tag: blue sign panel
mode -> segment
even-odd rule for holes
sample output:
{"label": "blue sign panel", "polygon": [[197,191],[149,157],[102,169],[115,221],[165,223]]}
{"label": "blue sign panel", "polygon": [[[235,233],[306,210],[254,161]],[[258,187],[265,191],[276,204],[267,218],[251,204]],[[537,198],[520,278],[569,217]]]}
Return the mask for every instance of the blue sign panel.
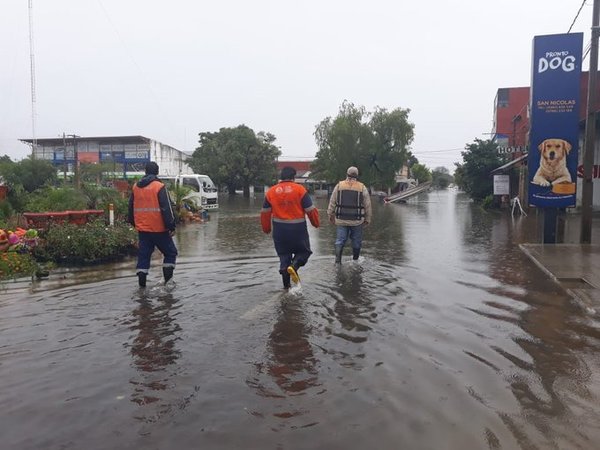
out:
{"label": "blue sign panel", "polygon": [[530,149],[528,158],[529,180],[529,203],[534,206],[563,208],[576,206],[576,173],[578,158],[580,91],[583,33],[573,33],[556,35],[536,36],[533,43],[532,79],[530,105],[531,116]]}

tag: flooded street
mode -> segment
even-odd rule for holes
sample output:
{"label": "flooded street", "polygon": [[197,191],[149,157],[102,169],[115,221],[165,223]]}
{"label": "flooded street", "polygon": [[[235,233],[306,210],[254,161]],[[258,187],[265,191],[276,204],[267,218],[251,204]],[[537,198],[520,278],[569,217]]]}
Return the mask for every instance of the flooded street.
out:
{"label": "flooded street", "polygon": [[323,228],[309,228],[314,255],[301,271],[302,289],[283,292],[271,236],[263,235],[258,218],[263,199],[221,198],[221,208],[208,223],[181,226],[176,237],[180,253],[173,290],[158,287],[161,259],[154,259],[147,292],[138,291],[133,259],[114,264],[55,274],[31,288],[25,283],[8,283],[0,296],[0,448],[15,449],[470,449],[595,449],[600,441],[600,316],[573,301],[517,248],[519,242],[538,242],[536,217],[510,219],[510,213],[486,213],[452,190],[421,195],[407,204],[381,204],[374,199],[374,224],[365,231],[362,260],[352,263],[347,244],[341,268],[333,263],[335,228],[326,222],[324,199],[317,200]]}

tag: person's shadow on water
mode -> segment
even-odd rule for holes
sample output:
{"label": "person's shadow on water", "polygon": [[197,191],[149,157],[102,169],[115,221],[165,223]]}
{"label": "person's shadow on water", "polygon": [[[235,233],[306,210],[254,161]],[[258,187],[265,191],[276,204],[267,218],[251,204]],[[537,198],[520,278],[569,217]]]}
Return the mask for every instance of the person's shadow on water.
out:
{"label": "person's shadow on water", "polygon": [[133,364],[139,375],[130,380],[133,390],[130,400],[141,406],[155,403],[161,400],[160,392],[168,389],[169,381],[173,371],[167,371],[168,366],[175,364],[181,353],[176,347],[177,335],[181,328],[173,318],[172,310],[178,308],[177,301],[170,293],[163,293],[156,298],[151,298],[143,293],[135,301],[135,306],[132,312],[133,319],[129,329],[137,333],[130,344],[130,352],[133,360]]}
{"label": "person's shadow on water", "polygon": [[255,363],[258,374],[247,380],[247,384],[256,390],[259,396],[269,399],[275,399],[274,410],[271,414],[276,417],[282,419],[290,418],[305,413],[295,400],[290,399],[306,394],[311,388],[321,386],[318,377],[318,363],[309,340],[312,330],[305,315],[302,296],[286,293],[281,296],[278,308],[276,321],[266,343],[266,354],[263,361]]}

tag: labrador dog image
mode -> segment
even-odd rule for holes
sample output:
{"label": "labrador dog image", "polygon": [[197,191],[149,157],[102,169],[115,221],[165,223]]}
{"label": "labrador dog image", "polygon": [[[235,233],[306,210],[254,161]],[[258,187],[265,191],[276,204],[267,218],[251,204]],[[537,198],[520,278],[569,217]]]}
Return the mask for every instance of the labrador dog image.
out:
{"label": "labrador dog image", "polygon": [[571,183],[572,179],[567,167],[566,158],[572,147],[570,143],[565,140],[556,138],[551,138],[543,141],[539,144],[538,148],[540,152],[540,165],[533,178],[532,183],[542,186],[548,186],[563,183]]}

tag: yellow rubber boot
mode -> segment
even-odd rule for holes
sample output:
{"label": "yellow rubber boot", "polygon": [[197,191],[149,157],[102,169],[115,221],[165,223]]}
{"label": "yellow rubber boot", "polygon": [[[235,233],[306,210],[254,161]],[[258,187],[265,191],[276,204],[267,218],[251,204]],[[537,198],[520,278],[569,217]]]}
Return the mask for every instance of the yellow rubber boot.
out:
{"label": "yellow rubber boot", "polygon": [[290,276],[291,280],[296,284],[297,284],[301,281],[300,280],[299,276],[295,268],[291,265],[289,267],[288,265],[287,271]]}

